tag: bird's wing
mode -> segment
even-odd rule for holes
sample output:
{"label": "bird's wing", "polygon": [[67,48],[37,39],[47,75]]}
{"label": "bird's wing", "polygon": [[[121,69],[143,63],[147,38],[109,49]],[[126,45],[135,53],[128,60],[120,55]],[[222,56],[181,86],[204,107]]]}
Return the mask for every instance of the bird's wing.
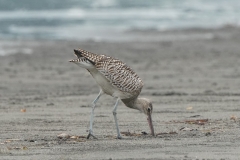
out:
{"label": "bird's wing", "polygon": [[120,90],[124,92],[140,92],[143,86],[143,82],[142,81],[139,77],[131,68],[121,61],[112,57],[106,56],[105,57],[101,59],[97,62],[94,64],[97,70],[101,73],[109,80],[112,85],[116,87]]}

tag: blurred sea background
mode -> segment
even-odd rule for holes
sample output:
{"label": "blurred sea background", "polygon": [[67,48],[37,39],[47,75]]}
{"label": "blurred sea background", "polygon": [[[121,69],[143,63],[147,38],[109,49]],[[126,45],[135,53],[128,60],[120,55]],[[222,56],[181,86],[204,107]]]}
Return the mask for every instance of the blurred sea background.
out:
{"label": "blurred sea background", "polygon": [[111,40],[120,38],[129,31],[142,30],[152,30],[163,31],[175,29],[202,28],[216,28],[228,25],[240,26],[240,0],[0,0],[0,39],[5,40],[21,39],[48,40]]}

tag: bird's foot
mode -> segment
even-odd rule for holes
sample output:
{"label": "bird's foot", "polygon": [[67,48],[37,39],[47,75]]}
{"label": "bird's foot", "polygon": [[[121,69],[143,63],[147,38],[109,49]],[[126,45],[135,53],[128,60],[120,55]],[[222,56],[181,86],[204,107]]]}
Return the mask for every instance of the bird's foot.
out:
{"label": "bird's foot", "polygon": [[122,139],[122,137],[123,136],[119,135],[118,134],[117,139]]}
{"label": "bird's foot", "polygon": [[89,132],[87,138],[88,140],[91,136],[95,139],[97,139],[97,137],[96,137],[91,133],[93,132]]}

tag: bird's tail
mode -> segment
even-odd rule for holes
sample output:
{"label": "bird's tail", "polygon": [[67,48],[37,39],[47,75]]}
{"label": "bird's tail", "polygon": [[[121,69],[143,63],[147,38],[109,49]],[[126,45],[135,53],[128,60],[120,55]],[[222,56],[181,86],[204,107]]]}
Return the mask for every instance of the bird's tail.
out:
{"label": "bird's tail", "polygon": [[100,55],[89,52],[82,49],[74,49],[74,51],[75,55],[79,58],[83,57],[85,58],[94,65],[103,58],[107,56],[103,55]]}

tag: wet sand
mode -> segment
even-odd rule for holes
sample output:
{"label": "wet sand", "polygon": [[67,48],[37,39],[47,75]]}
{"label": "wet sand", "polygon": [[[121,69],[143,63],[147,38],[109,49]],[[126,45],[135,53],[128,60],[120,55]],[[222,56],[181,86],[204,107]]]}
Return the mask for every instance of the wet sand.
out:
{"label": "wet sand", "polygon": [[[0,40],[1,53],[10,55],[0,56],[0,159],[16,159],[20,160],[33,159],[239,159],[240,155],[240,90],[240,29],[232,26],[219,29],[194,29],[179,31],[168,31],[164,32],[152,31],[131,31],[127,33],[134,38],[126,42],[62,41],[41,41],[19,40],[14,41]],[[125,62],[138,73],[145,83],[141,96],[149,98],[153,101],[153,121],[155,129],[156,137],[151,137],[145,114],[125,107],[123,103],[119,103],[118,114],[119,126],[123,136],[122,140],[116,139],[116,131],[112,111],[115,99],[106,95],[101,97],[95,111],[94,132],[98,139],[86,139],[91,109],[91,102],[97,96],[99,89],[88,72],[67,61],[74,58],[73,49],[79,47],[92,52],[117,57]],[[60,133],[64,133],[74,137],[57,138]]]}

